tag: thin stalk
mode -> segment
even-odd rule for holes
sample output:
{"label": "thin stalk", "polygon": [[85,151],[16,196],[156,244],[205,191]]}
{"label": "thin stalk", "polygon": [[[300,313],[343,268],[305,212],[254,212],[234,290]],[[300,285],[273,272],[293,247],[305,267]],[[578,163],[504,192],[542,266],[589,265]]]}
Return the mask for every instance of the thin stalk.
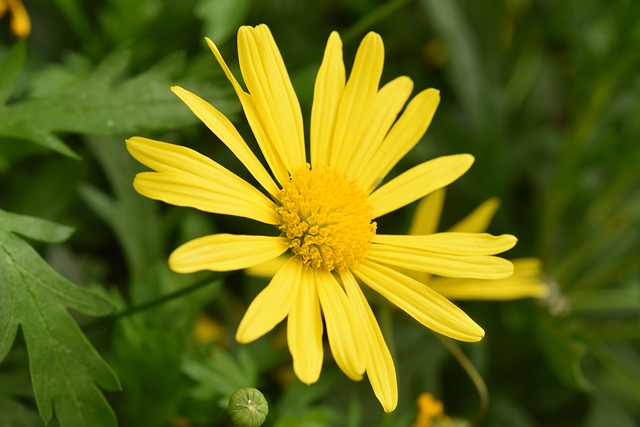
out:
{"label": "thin stalk", "polygon": [[209,277],[198,281],[193,284],[170,293],[161,296],[139,305],[133,306],[116,313],[96,319],[84,325],[82,329],[86,331],[92,330],[103,325],[117,320],[121,318],[127,317],[153,308],[175,299],[188,295],[219,279]]}
{"label": "thin stalk", "polygon": [[489,395],[487,386],[482,377],[473,364],[460,347],[453,341],[445,337],[438,334],[433,334],[438,338],[454,357],[465,371],[473,383],[477,390],[479,397],[479,407],[471,422],[475,426],[479,425],[486,415],[489,404]]}

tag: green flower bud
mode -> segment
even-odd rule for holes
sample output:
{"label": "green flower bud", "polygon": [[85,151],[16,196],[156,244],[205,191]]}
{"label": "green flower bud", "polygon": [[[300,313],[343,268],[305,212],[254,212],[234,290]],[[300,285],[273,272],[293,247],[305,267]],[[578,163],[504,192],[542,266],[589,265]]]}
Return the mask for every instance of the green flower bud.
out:
{"label": "green flower bud", "polygon": [[235,391],[230,397],[227,410],[234,425],[241,427],[257,427],[263,424],[268,413],[268,404],[263,394],[258,390],[254,388],[245,388]]}

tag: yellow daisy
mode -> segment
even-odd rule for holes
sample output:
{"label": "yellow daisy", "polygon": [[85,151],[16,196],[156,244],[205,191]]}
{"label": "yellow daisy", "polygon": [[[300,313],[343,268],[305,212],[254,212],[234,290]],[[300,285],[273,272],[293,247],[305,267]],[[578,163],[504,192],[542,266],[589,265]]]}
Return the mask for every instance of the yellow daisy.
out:
{"label": "yellow daisy", "polygon": [[452,418],[444,413],[444,406],[442,402],[434,397],[432,394],[424,392],[420,394],[416,402],[419,409],[416,420],[412,426],[413,427],[467,427],[471,425],[467,420]]}
{"label": "yellow daisy", "polygon": [[31,30],[31,22],[28,13],[21,0],[0,0],[0,18],[4,16],[8,10],[11,14],[11,22],[10,20],[11,29],[14,35],[21,38],[28,36]]}
{"label": "yellow daisy", "polygon": [[[542,280],[542,262],[536,258],[529,257],[512,260],[514,271],[513,275],[502,279],[492,280],[443,277],[431,277],[429,273],[419,272],[410,272],[410,276],[424,283],[445,297],[456,300],[510,300],[524,298],[540,298],[548,295],[549,289],[546,283]],[[445,197],[445,188],[432,192],[420,201],[416,209],[409,232],[412,235],[432,234],[437,232]],[[481,204],[470,214],[449,229],[450,232],[480,233],[485,232],[500,204],[498,198],[490,198]]]}
{"label": "yellow daisy", "polygon": [[392,411],[398,403],[395,367],[377,322],[360,286],[365,284],[436,332],[464,341],[479,341],[485,332],[461,310],[428,287],[397,271],[402,268],[446,276],[496,279],[512,275],[512,263],[494,255],[509,249],[517,242],[513,236],[464,233],[443,233],[424,236],[377,235],[374,219],[402,207],[456,180],[470,168],[474,158],[467,154],[445,156],[425,162],[380,185],[395,164],[423,137],[439,102],[439,92],[430,88],[420,92],[405,106],[414,85],[408,77],[399,77],[379,88],[385,50],[380,36],[370,32],[360,44],[350,76],[346,77],[339,34],[331,33],[317,77],[310,121],[310,154],[307,159],[301,109],[279,51],[267,25],[252,27],[241,27],[237,35],[240,68],[247,91],[234,76],[214,44],[206,40],[237,94],[270,173],[225,116],[198,96],[180,87],[171,88],[245,166],[259,185],[258,189],[214,161],[188,148],[139,137],[127,140],[128,150],[136,159],[155,171],[136,175],[134,187],[142,195],[176,205],[196,208],[207,212],[244,217],[274,226],[274,236],[218,234],[198,238],[182,245],[169,256],[169,265],[175,272],[188,273],[204,270],[225,271],[247,268],[267,262],[287,253],[287,260],[250,305],[239,326],[236,337],[241,344],[256,340],[287,318],[287,337],[296,376],[307,385],[318,381],[322,366],[324,325],[333,358],[347,376],[357,381],[366,374],[385,411]]}

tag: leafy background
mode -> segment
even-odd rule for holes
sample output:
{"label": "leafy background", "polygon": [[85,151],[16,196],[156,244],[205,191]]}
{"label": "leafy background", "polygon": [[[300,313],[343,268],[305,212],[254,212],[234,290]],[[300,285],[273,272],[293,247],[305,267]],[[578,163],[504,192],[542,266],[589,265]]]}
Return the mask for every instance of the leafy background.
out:
{"label": "leafy background", "polygon": [[[640,3],[634,2],[499,0],[480,1],[396,0],[253,1],[249,0],[26,0],[34,29],[26,40],[18,41],[9,32],[8,16],[0,20],[0,363],[0,426],[53,426],[227,426],[226,399],[237,387],[258,386],[270,402],[269,426],[411,426],[417,415],[416,397],[429,391],[444,402],[446,412],[460,419],[474,419],[480,405],[476,388],[452,353],[462,350],[485,380],[491,402],[485,415],[475,421],[484,426],[637,426],[640,422],[640,66]],[[251,138],[238,103],[202,38],[207,35],[219,45],[231,67],[237,67],[235,33],[239,24],[269,24],[279,45],[306,115],[311,105],[313,81],[329,32],[339,30],[345,43],[345,60],[350,63],[360,38],[370,29],[382,34],[386,46],[385,81],[402,74],[412,77],[417,88],[440,88],[443,100],[426,137],[398,166],[402,169],[439,155],[468,152],[477,157],[472,170],[449,189],[443,225],[453,224],[486,198],[498,195],[503,204],[489,231],[516,234],[520,242],[510,255],[540,257],[552,295],[541,301],[459,303],[488,333],[482,343],[450,346],[383,303],[375,305],[399,371],[400,401],[397,411],[384,415],[366,382],[352,383],[328,360],[319,383],[305,387],[294,379],[281,329],[250,345],[237,345],[232,338],[246,305],[265,283],[238,273],[176,275],[165,266],[168,252],[187,239],[220,230],[252,232],[253,223],[172,207],[144,199],[130,187],[138,166],[124,151],[124,138],[137,134],[191,146],[239,172],[238,163],[168,89],[177,83],[201,95],[230,117]],[[412,213],[412,206],[380,222],[385,231],[405,232]]]}

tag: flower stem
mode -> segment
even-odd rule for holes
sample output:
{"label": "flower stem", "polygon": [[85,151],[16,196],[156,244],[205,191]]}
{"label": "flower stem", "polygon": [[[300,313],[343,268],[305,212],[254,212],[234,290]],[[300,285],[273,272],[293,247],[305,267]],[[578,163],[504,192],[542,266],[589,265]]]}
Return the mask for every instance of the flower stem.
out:
{"label": "flower stem", "polygon": [[105,324],[112,322],[121,318],[127,317],[140,312],[148,310],[167,302],[190,294],[211,283],[220,278],[214,277],[207,277],[188,286],[138,305],[130,307],[121,311],[96,319],[84,325],[82,329],[85,331],[92,330]]}
{"label": "flower stem", "polygon": [[470,360],[462,350],[458,344],[451,340],[438,334],[434,334],[443,344],[455,358],[467,374],[477,389],[480,401],[478,409],[472,420],[472,425],[478,425],[486,415],[489,404],[489,395],[487,387],[482,377]]}

